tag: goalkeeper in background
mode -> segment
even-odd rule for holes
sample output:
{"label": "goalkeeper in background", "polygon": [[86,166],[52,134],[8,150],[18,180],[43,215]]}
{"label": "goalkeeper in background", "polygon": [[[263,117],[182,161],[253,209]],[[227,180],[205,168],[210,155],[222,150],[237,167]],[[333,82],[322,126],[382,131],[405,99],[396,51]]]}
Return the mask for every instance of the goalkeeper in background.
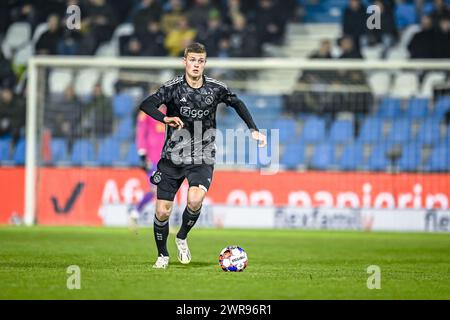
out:
{"label": "goalkeeper in background", "polygon": [[[136,145],[138,154],[140,158],[140,168],[144,170],[144,171],[149,179],[152,173],[152,172],[156,170],[158,162],[160,158],[162,148],[164,144],[165,136],[165,125],[162,123],[148,116],[144,112],[140,111],[138,114],[136,124]],[[131,209],[129,216],[129,228],[136,232],[139,218],[142,214],[145,207],[154,197],[156,190],[151,190],[145,194],[138,204]],[[165,113],[165,106],[161,106],[159,110]]]}

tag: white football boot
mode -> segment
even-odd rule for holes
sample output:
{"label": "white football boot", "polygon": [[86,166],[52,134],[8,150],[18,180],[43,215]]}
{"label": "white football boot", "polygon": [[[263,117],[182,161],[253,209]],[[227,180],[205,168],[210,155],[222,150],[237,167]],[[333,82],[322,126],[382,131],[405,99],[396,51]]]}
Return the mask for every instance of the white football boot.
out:
{"label": "white football boot", "polygon": [[176,238],[176,243],[178,250],[178,260],[183,264],[189,264],[191,260],[191,256],[189,248],[186,239],[183,240],[183,239]]}
{"label": "white football boot", "polygon": [[166,269],[168,267],[169,263],[169,258],[170,257],[161,255],[161,256],[158,257],[157,260],[153,266],[153,268],[158,269]]}

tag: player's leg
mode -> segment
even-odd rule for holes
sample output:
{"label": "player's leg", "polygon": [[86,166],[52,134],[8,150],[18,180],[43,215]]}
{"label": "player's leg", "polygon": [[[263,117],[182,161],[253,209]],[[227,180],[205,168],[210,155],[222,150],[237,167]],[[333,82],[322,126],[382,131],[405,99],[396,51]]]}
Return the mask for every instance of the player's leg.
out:
{"label": "player's leg", "polygon": [[192,186],[188,189],[187,205],[183,213],[182,219],[182,223],[179,231],[177,234],[177,239],[186,239],[187,235],[197,221],[199,217],[201,210],[203,200],[206,195],[206,191],[200,187]]}
{"label": "player's leg", "polygon": [[169,233],[169,219],[172,209],[173,205],[173,201],[161,200],[156,200],[156,210],[154,220],[154,236],[158,252],[158,257],[162,256],[167,258],[169,255],[167,248],[167,240]]}
{"label": "player's leg", "polygon": [[176,169],[164,164],[158,167],[159,175],[157,187],[157,193],[156,210],[154,220],[154,236],[158,252],[158,259],[153,268],[165,268],[168,266],[169,258],[169,253],[167,249],[167,240],[169,233],[169,218],[172,211],[173,203],[176,194],[184,179],[184,177],[179,178],[179,173]]}
{"label": "player's leg", "polygon": [[211,166],[204,165],[200,166],[197,166],[189,170],[186,175],[189,182],[187,205],[183,213],[181,227],[176,237],[176,241],[178,252],[178,258],[181,263],[186,264],[191,261],[191,256],[186,239],[189,232],[196,223],[199,217],[201,210],[203,201],[206,195],[212,179],[213,167]]}

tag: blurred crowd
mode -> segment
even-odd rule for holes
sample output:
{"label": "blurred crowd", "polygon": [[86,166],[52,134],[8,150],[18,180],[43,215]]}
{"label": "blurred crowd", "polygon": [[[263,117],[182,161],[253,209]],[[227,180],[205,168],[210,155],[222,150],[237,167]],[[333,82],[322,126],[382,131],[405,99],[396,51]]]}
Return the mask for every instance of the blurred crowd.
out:
{"label": "blurred crowd", "polygon": [[[411,58],[450,58],[450,9],[444,0],[434,0],[433,2],[419,1],[409,1],[410,4],[415,4],[415,10],[411,12],[403,11],[400,6],[408,2],[405,0],[376,0],[371,3],[379,7],[381,15],[380,21],[381,29],[367,29],[367,7],[362,0],[349,0],[348,5],[343,12],[342,21],[342,34],[351,44],[345,46],[343,57],[362,58],[360,51],[362,47],[372,46],[377,44],[381,44],[383,48],[381,57],[385,58],[388,50],[397,44],[403,30],[409,23],[413,24],[420,23],[420,29],[409,41],[407,45],[409,53]],[[404,19],[410,21],[402,22],[402,14],[406,15]]]}
{"label": "blurred crowd", "polygon": [[[46,23],[47,29],[34,40],[34,53],[38,55],[93,55],[101,45],[110,41],[117,27],[126,23],[133,24],[133,33],[119,37],[119,54],[123,56],[181,56],[186,45],[194,40],[206,44],[209,57],[260,57],[262,53],[262,46],[266,43],[277,45],[282,44],[287,22],[296,19],[297,0],[136,0],[132,1],[114,0],[9,0],[0,2],[0,44],[4,38],[9,27],[15,22],[27,22],[31,27],[31,34],[34,35],[39,25]],[[54,125],[51,129],[53,135],[74,138],[83,135],[95,134],[99,136],[104,136],[111,133],[112,113],[111,100],[105,96],[99,84],[93,90],[90,101],[84,104],[76,96],[72,86],[68,87],[62,97],[51,97],[51,102],[46,113],[52,119],[44,119],[45,123],[50,123]],[[25,94],[23,89],[18,88],[21,73],[12,63],[10,57],[6,58],[0,49],[0,138],[13,138],[14,143],[23,135],[25,122]],[[66,23],[74,12],[67,12],[67,7],[77,5],[80,9],[81,29],[68,29]],[[79,110],[72,113],[67,118],[68,110]]]}
{"label": "blurred crowd", "polygon": [[[364,59],[363,50],[367,52],[376,48],[381,48],[379,58],[387,60],[389,51],[396,47],[401,47],[400,41],[408,26],[412,26],[416,28],[411,36],[407,38],[405,45],[410,59],[450,59],[450,8],[444,0],[423,1],[419,0],[408,2],[415,10],[402,21],[402,10],[398,8],[408,1],[402,0],[376,0],[372,1],[348,0],[348,5],[343,9],[341,24],[342,36],[337,39],[323,39],[320,43],[319,48],[309,55],[309,59]],[[374,99],[365,74],[359,70],[346,71],[324,70],[309,70],[302,72],[294,92],[285,99],[285,108],[288,113],[295,114],[304,112],[320,114],[329,114],[334,118],[337,112],[368,113],[371,109]],[[367,12],[367,6],[374,4],[380,9],[380,28],[368,29],[367,20],[371,14]],[[423,80],[426,73],[422,72],[419,80]],[[328,89],[334,85],[332,92]],[[335,88],[340,85],[340,89]]]}
{"label": "blurred crowd", "polygon": [[[256,57],[261,56],[261,46],[265,43],[281,44],[285,30],[286,23],[295,19],[297,0],[136,0],[132,1],[106,0],[13,0],[2,3],[0,22],[0,35],[5,33],[10,24],[17,21],[28,21],[34,30],[40,23],[47,21],[48,30],[38,38],[35,52],[39,54],[84,55],[93,55],[100,45],[110,40],[117,26],[126,23],[133,23],[134,33],[121,39],[120,54],[130,56],[180,56],[187,43],[194,41],[202,42],[207,45],[209,56],[223,56]],[[78,5],[81,13],[81,30],[71,30],[66,27],[66,19],[71,15],[66,13],[66,8],[72,5]]]}

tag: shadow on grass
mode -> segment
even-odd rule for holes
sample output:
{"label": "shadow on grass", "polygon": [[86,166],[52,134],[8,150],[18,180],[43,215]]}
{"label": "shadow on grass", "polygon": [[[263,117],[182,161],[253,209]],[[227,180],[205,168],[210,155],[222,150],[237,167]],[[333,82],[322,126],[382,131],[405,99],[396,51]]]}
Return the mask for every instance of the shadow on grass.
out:
{"label": "shadow on grass", "polygon": [[188,264],[182,264],[178,261],[171,261],[170,263],[170,267],[179,268],[190,268],[194,267],[195,268],[214,267],[218,266],[218,264],[215,264],[210,262],[198,261],[194,261]]}

